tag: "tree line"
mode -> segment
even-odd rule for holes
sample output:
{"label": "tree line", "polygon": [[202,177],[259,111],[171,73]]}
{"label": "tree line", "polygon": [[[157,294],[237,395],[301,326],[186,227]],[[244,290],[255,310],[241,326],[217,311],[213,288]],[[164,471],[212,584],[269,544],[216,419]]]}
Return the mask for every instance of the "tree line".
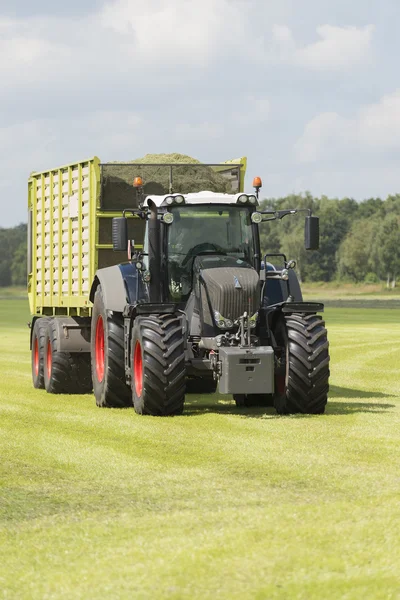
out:
{"label": "tree line", "polygon": [[[389,196],[386,200],[371,198],[358,203],[351,198],[331,199],[325,196],[319,198],[307,193],[302,195],[291,195],[276,199],[266,199],[261,202],[262,209],[279,210],[293,208],[312,210],[312,214],[320,218],[320,247],[318,251],[305,251],[303,242],[304,214],[289,215],[280,220],[263,223],[260,227],[262,253],[284,253],[288,259],[294,258],[297,262],[297,273],[302,281],[322,281],[343,280],[357,282],[374,282],[385,281],[388,287],[396,285],[396,279],[400,273],[400,195]],[[27,224],[21,224],[12,228],[0,228],[0,287],[26,284]]]}
{"label": "tree line", "polygon": [[304,213],[286,216],[282,220],[261,224],[261,245],[263,252],[280,252],[297,261],[297,273],[302,281],[325,281],[340,280],[369,283],[386,281],[387,286],[395,287],[400,270],[400,195],[389,196],[386,200],[371,198],[361,202],[357,202],[351,198],[337,199],[330,199],[324,196],[317,198],[308,193],[303,195],[291,195],[283,198],[261,201],[263,209],[279,210],[292,208],[311,209],[313,215],[318,216],[320,220],[320,246],[318,251],[306,251],[302,242],[304,223]]}
{"label": "tree line", "polygon": [[0,287],[17,286],[21,286],[26,285],[27,277],[27,224],[21,224],[12,228],[0,228]]}

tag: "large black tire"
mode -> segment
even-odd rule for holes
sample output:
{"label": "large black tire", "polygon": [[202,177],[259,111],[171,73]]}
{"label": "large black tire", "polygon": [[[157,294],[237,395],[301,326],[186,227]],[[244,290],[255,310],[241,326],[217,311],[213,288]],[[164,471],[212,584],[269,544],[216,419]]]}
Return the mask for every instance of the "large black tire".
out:
{"label": "large black tire", "polygon": [[322,414],[325,410],[329,385],[329,345],[325,323],[319,315],[313,314],[290,314],[280,318],[273,330],[276,341],[281,350],[280,361],[282,366],[276,371],[274,404],[278,414],[293,414],[297,413],[310,414]]}
{"label": "large black tire", "polygon": [[134,323],[132,335],[132,394],[135,411],[139,414],[158,416],[169,416],[182,414],[185,396],[186,378],[184,343],[184,335],[181,318],[170,314],[164,315],[138,316]]}
{"label": "large black tire", "polygon": [[234,394],[233,397],[236,403],[236,406],[240,408],[243,407],[270,407],[274,406],[274,397],[270,394]]}
{"label": "large black tire", "polygon": [[90,393],[92,389],[92,385],[90,365],[90,357],[89,353],[77,353],[61,352],[57,351],[57,340],[58,330],[55,323],[55,319],[50,319],[47,325],[44,346],[44,387],[48,393],[59,394],[83,394]]}
{"label": "large black tire", "polygon": [[217,388],[218,382],[211,377],[203,378],[197,377],[193,377],[186,380],[186,393],[193,394],[212,394],[216,392]]}
{"label": "large black tire", "polygon": [[33,386],[37,389],[44,389],[44,359],[45,339],[49,318],[47,317],[40,317],[35,321],[32,332],[31,351],[31,358],[32,378]]}
{"label": "large black tire", "polygon": [[105,308],[101,286],[97,286],[92,313],[91,332],[91,362],[93,386],[96,403],[99,407],[120,408],[132,406],[132,399],[130,387],[126,383],[125,373],[124,330],[122,314],[108,312]]}

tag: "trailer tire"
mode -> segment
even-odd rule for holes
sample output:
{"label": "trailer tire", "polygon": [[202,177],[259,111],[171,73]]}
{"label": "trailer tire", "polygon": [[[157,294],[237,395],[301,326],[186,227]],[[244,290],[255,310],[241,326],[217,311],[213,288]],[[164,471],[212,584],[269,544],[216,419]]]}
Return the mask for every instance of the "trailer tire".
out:
{"label": "trailer tire", "polygon": [[99,285],[96,290],[93,304],[91,328],[91,365],[93,386],[97,407],[120,408],[132,406],[131,388],[126,384],[125,373],[124,328],[122,315],[115,313],[106,310],[101,286]]}
{"label": "trailer tire", "polygon": [[193,394],[213,394],[217,391],[218,382],[212,378],[193,377],[186,380],[186,393]]}
{"label": "trailer tire", "polygon": [[47,317],[41,317],[35,320],[32,333],[31,348],[31,357],[32,379],[34,388],[39,389],[44,389],[44,361],[45,339],[48,323],[50,319]]}
{"label": "trailer tire", "polygon": [[247,407],[274,407],[274,400],[272,394],[234,394],[233,397],[238,408]]}
{"label": "trailer tire", "polygon": [[90,365],[90,357],[89,353],[77,353],[61,352],[57,351],[57,340],[58,330],[55,324],[55,319],[49,319],[46,330],[44,346],[44,387],[48,393],[57,394],[85,394],[90,393],[92,389],[92,385]]}
{"label": "trailer tire", "polygon": [[132,395],[135,411],[139,414],[158,416],[169,416],[178,415],[183,412],[186,383],[186,376],[183,327],[181,318],[170,314],[138,316],[134,323],[132,335]]}
{"label": "trailer tire", "polygon": [[275,391],[274,404],[278,414],[293,414],[297,413],[310,414],[322,414],[325,410],[329,385],[329,345],[325,323],[319,315],[294,313],[280,318],[273,330],[276,342],[282,350],[281,369],[276,371],[275,378]]}

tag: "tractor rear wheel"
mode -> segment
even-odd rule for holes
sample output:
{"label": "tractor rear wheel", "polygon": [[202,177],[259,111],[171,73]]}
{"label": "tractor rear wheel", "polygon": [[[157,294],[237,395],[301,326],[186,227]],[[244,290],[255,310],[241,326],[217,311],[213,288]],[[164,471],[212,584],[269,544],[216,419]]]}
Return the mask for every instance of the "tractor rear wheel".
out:
{"label": "tractor rear wheel", "polygon": [[293,414],[297,413],[310,414],[322,414],[325,410],[329,385],[329,345],[325,323],[319,315],[294,313],[280,318],[273,331],[280,353],[278,357],[280,364],[275,374],[275,387],[274,406],[279,414]]}
{"label": "tractor rear wheel", "polygon": [[233,397],[236,403],[236,407],[270,407],[274,406],[273,396],[269,394],[234,394]]}
{"label": "tractor rear wheel", "polygon": [[132,395],[135,411],[139,414],[158,416],[167,416],[178,415],[182,413],[184,404],[186,381],[185,356],[184,349],[184,337],[181,318],[170,314],[138,316],[134,323],[132,334]]}
{"label": "tractor rear wheel", "polygon": [[44,389],[44,359],[45,337],[49,319],[48,317],[41,317],[35,320],[32,333],[31,350],[31,358],[32,376],[33,386],[38,389]]}
{"label": "tractor rear wheel", "polygon": [[89,353],[73,353],[57,351],[58,339],[58,329],[55,325],[55,319],[49,319],[45,336],[44,347],[44,386],[47,392],[55,394],[83,394],[90,393],[92,389],[92,384],[90,368],[90,357]]}
{"label": "tractor rear wheel", "polygon": [[122,314],[108,312],[105,307],[101,286],[98,286],[95,294],[92,313],[91,334],[91,363],[93,386],[96,402],[99,407],[121,408],[133,405],[130,387],[126,384],[125,373],[124,330]]}

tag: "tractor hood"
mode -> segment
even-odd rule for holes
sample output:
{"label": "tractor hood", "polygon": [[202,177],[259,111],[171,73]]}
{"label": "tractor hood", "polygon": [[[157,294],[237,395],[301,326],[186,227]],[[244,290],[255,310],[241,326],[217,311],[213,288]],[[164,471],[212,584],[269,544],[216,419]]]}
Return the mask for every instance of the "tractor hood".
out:
{"label": "tractor hood", "polygon": [[212,255],[196,257],[194,268],[198,275],[200,283],[200,290],[203,308],[208,305],[210,312],[217,321],[215,313],[219,313],[222,318],[230,320],[234,322],[246,312],[250,317],[258,311],[260,304],[260,283],[259,276],[255,269],[246,262],[231,256]]}

